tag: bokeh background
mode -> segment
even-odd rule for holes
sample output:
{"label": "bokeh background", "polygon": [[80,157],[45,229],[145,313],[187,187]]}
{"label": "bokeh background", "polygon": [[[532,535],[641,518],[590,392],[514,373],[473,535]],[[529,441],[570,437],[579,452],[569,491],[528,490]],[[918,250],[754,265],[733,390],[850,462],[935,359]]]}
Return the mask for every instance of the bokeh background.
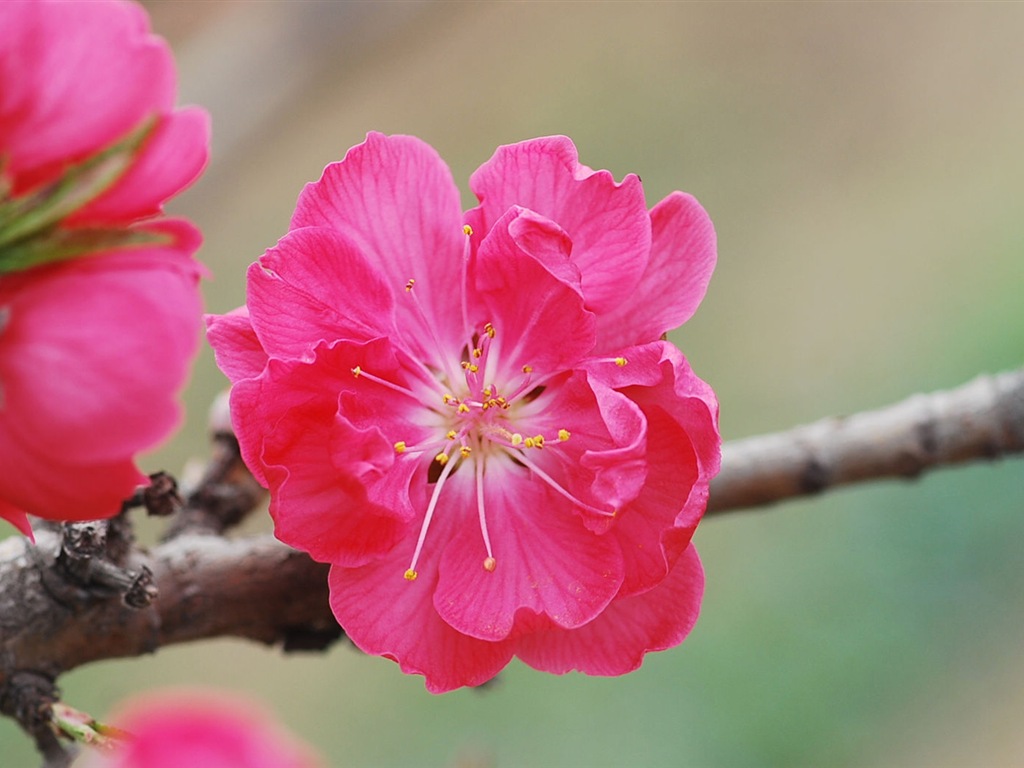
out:
{"label": "bokeh background", "polygon": [[[720,396],[724,437],[735,438],[880,405],[1024,363],[1024,5],[602,2],[205,2],[147,2],[156,29],[170,40],[179,58],[182,101],[206,105],[214,117],[214,159],[204,179],[170,207],[204,228],[207,309],[223,312],[244,301],[244,268],[285,232],[297,193],[371,129],[416,134],[440,150],[465,190],[469,174],[500,144],[554,132],[570,135],[591,167],[641,174],[651,204],[678,187],[698,196],[719,231],[719,267],[701,311],[673,337]],[[701,620],[683,647],[649,657],[641,670],[623,679],[546,676],[514,663],[494,686],[434,697],[390,663],[340,645],[321,655],[293,656],[229,639],[167,649],[149,658],[96,664],[61,678],[66,701],[99,716],[129,692],[167,684],[216,684],[260,700],[335,766],[535,767],[540,766],[1007,766],[1024,764],[1024,466],[1019,459],[938,473],[913,483],[884,483],[706,521],[696,536],[709,583]],[[205,451],[206,408],[224,382],[204,348],[185,399],[189,414],[183,432],[144,464],[175,471]],[[10,722],[0,722],[0,765],[35,765],[33,749]]]}

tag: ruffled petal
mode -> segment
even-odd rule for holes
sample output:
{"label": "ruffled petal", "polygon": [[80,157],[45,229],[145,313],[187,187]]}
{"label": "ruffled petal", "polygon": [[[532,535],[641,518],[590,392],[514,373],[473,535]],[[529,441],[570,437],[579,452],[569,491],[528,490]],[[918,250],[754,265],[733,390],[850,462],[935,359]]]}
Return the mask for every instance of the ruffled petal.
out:
{"label": "ruffled petal", "polygon": [[638,282],[647,264],[651,242],[651,226],[639,177],[631,174],[618,184],[607,170],[595,172],[579,163],[575,145],[565,136],[554,136],[503,146],[471,176],[470,186],[482,204],[467,214],[467,220],[480,235],[489,231],[512,205],[528,208],[558,224],[572,240],[572,259],[582,274],[582,288],[587,308],[597,313],[607,312],[626,299]]}
{"label": "ruffled petal", "polygon": [[339,340],[364,341],[383,336],[395,337],[393,293],[378,269],[369,263],[350,240],[339,232],[324,228],[309,228],[292,231],[248,269],[248,302],[251,324],[268,356],[284,359],[308,358],[316,344]]}
{"label": "ruffled petal", "polygon": [[[392,281],[391,288],[396,295],[413,278],[420,309],[408,297],[397,305],[406,340],[417,345],[411,352],[435,360],[439,354],[457,354],[465,342],[462,313],[457,297],[463,282],[465,240],[459,193],[446,165],[429,145],[411,136],[386,136],[371,131],[365,142],[350,149],[343,160],[327,166],[320,180],[305,187],[299,198],[291,227],[330,227],[345,234],[365,257]],[[443,350],[435,349],[434,337],[438,338]],[[425,325],[431,326],[433,333],[426,333]]]}
{"label": "ruffled petal", "polygon": [[[578,288],[554,273],[568,274],[568,266],[547,267],[565,258],[559,254],[569,245],[560,229],[551,227],[528,212],[512,211],[497,224],[483,241],[473,262],[471,275],[477,298],[496,331],[489,355],[490,360],[500,360],[500,367],[491,378],[504,381],[521,379],[523,365],[529,365],[541,377],[571,368],[592,349],[595,341],[595,321],[592,313],[586,310]],[[521,249],[524,245],[532,248],[532,253]]]}
{"label": "ruffled petal", "polygon": [[666,579],[649,591],[635,596],[618,598],[593,621],[582,627],[570,630],[548,629],[517,638],[516,653],[526,664],[543,671],[560,674],[575,670],[591,675],[612,676],[625,674],[638,668],[647,652],[664,650],[680,644],[692,629],[698,617],[704,586],[704,574],[695,548],[691,545],[682,553]]}
{"label": "ruffled petal", "polygon": [[478,522],[474,481],[468,470],[453,477],[441,496],[445,510],[459,521],[441,555],[440,576],[434,596],[434,605],[441,617],[460,632],[493,642],[516,634],[515,620],[520,611],[546,616],[557,626],[576,627],[593,619],[617,593],[622,581],[622,556],[616,540],[590,532],[582,523],[571,504],[527,470],[502,457],[491,457],[485,469],[485,514],[496,565],[492,572],[484,568],[486,553]]}
{"label": "ruffled petal", "polygon": [[59,456],[69,463],[105,463],[124,459],[164,438],[180,421],[180,408],[174,396],[184,381],[197,346],[201,309],[198,285],[199,267],[190,257],[198,244],[198,232],[185,222],[168,221],[146,225],[145,230],[166,236],[169,245],[129,248],[31,270],[0,280],[0,303],[8,319],[0,337],[0,372],[5,406],[0,412],[0,428],[42,456]]}
{"label": "ruffled petal", "polygon": [[598,318],[599,337],[597,350],[611,353],[623,347],[652,341],[683,324],[693,315],[705,294],[717,260],[716,237],[710,217],[693,197],[681,192],[673,192],[651,210],[652,234],[651,258],[640,282],[623,303]]}

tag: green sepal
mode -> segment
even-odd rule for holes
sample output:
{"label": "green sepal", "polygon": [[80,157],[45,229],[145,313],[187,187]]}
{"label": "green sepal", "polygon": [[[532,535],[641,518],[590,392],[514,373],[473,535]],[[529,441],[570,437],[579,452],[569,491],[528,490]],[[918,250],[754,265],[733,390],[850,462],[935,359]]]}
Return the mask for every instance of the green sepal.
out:
{"label": "green sepal", "polygon": [[60,178],[24,196],[9,198],[9,191],[0,187],[0,251],[10,243],[23,240],[52,227],[109,189],[129,168],[138,151],[156,125],[156,118],[149,118],[123,138],[103,150],[68,168]]}
{"label": "green sepal", "polygon": [[41,234],[6,245],[0,245],[0,274],[23,270],[44,264],[77,258],[104,251],[143,246],[169,244],[172,239],[166,234],[143,229],[105,228],[64,229],[54,228],[50,232]]}

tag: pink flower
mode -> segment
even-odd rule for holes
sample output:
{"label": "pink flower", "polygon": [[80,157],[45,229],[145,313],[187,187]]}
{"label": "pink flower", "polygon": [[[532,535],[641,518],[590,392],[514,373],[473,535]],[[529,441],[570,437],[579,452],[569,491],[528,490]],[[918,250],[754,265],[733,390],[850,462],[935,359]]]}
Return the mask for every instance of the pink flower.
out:
{"label": "pink flower", "polygon": [[61,521],[112,516],[144,477],[135,466],[133,455],[163,439],[181,419],[175,395],[183,383],[196,348],[201,308],[197,289],[199,266],[192,258],[201,238],[186,221],[137,221],[160,212],[163,202],[191,182],[202,169],[208,154],[208,119],[200,109],[174,110],[175,74],[167,44],[149,33],[147,18],[139,6],[117,2],[64,3],[39,1],[0,3],[0,257],[0,466],[0,515],[30,535],[27,513]]}
{"label": "pink flower", "polygon": [[[199,108],[175,110],[176,78],[171,52],[163,40],[151,34],[145,11],[138,5],[110,0],[75,3],[26,0],[0,3],[0,169],[0,202],[6,195],[25,202],[70,173],[76,178],[73,192],[58,202],[46,199],[46,225],[59,220],[64,226],[103,226],[126,223],[161,212],[161,204],[196,179],[207,161],[209,140],[208,115]],[[110,154],[83,174],[81,166],[106,151]]]}
{"label": "pink flower", "polygon": [[82,768],[183,768],[190,766],[205,768],[317,768],[321,763],[310,751],[277,725],[268,714],[241,699],[221,693],[197,691],[166,691],[138,697],[125,703],[111,721],[123,737],[109,752],[91,751]]}
{"label": "pink flower", "polygon": [[372,134],[301,193],[289,233],[248,270],[248,308],[209,320],[209,338],[232,384],[232,419],[250,469],[270,490],[277,537],[330,564],[331,608],[351,639],[363,650],[397,660],[404,671],[423,674],[432,692],[484,683],[516,656],[533,667],[557,673],[623,674],[639,666],[645,653],[681,643],[696,620],[703,588],[702,569],[690,540],[705,507],[709,481],[719,466],[716,398],[662,335],[689,318],[703,296],[715,261],[715,236],[708,217],[692,197],[676,192],[647,212],[640,180],[632,175],[617,185],[609,173],[580,166],[572,141],[556,136],[499,148],[469,182],[482,204],[463,215],[450,172],[432,149],[415,138]]}

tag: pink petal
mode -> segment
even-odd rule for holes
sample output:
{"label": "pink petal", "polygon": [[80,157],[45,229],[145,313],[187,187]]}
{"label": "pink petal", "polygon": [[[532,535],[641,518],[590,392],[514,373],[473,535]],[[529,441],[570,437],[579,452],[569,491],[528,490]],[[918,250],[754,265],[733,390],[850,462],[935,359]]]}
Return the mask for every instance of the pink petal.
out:
{"label": "pink petal", "polygon": [[328,165],[319,181],[306,186],[298,200],[291,227],[330,227],[342,232],[391,283],[391,290],[397,294],[410,278],[416,280],[415,291],[427,320],[425,324],[411,299],[404,296],[397,309],[405,336],[420,345],[414,352],[421,357],[436,358],[438,351],[424,328],[429,324],[447,353],[457,353],[465,342],[461,311],[457,298],[463,279],[465,239],[459,194],[447,166],[430,146],[411,136],[386,136],[371,132],[364,143],[351,148],[342,161]]}
{"label": "pink petal", "polygon": [[366,259],[346,236],[327,228],[310,228],[292,231],[248,269],[248,304],[252,326],[268,355],[284,359],[308,356],[313,346],[322,341],[331,342],[340,339],[363,341],[383,336],[395,336],[393,292],[380,271]]}
{"label": "pink petal", "polygon": [[168,112],[174,104],[175,78],[172,57],[165,42],[150,34],[145,10],[134,4],[109,2],[80,3],[0,3],[0,84],[0,156],[7,156],[6,172],[13,178],[15,194],[57,175],[65,163],[93,153],[127,134],[149,115]]}
{"label": "pink petal", "polygon": [[639,177],[630,174],[618,185],[607,171],[595,172],[579,164],[577,151],[571,140],[563,136],[555,136],[499,147],[493,156],[471,176],[470,186],[482,204],[467,214],[467,220],[482,236],[513,206],[527,208],[555,222],[567,233],[573,244],[572,259],[582,273],[582,286],[587,308],[598,313],[609,311],[628,297],[645,269],[651,244],[650,222]]}
{"label": "pink petal", "polygon": [[519,611],[546,616],[559,627],[576,627],[593,619],[617,593],[622,581],[622,556],[616,541],[587,530],[569,503],[521,466],[492,455],[486,467],[485,512],[497,567],[491,572],[482,567],[487,554],[478,525],[474,483],[468,469],[451,477],[442,497],[445,514],[458,520],[441,556],[440,573],[433,604],[442,618],[458,631],[486,640],[497,641],[516,634],[515,622]]}
{"label": "pink petal", "polygon": [[[34,537],[31,525],[27,515],[19,508],[7,502],[0,496],[0,517],[8,521],[23,534],[34,541]],[[0,490],[0,494],[4,492]]]}
{"label": "pink petal", "polygon": [[[512,659],[511,642],[488,642],[462,634],[443,621],[433,607],[431,597],[437,577],[437,563],[429,558],[418,568],[419,576],[414,582],[405,581],[404,576],[416,537],[412,537],[385,559],[354,569],[332,566],[329,577],[331,606],[335,616],[353,643],[365,652],[390,658],[398,662],[404,673],[424,675],[427,689],[436,694],[464,686],[477,686],[493,678]],[[439,530],[431,530],[442,536],[448,531],[441,520]]]}
{"label": "pink petal", "polygon": [[178,193],[197,179],[208,161],[210,138],[210,121],[207,112],[197,108],[189,108],[164,116],[147,139],[128,171],[107,191],[65,220],[68,226],[102,225],[152,216],[161,212],[163,202]]}
{"label": "pink petal", "polygon": [[41,456],[59,456],[71,464],[117,462],[160,441],[179,423],[180,409],[175,397],[185,378],[197,346],[201,307],[197,288],[199,267],[190,257],[198,244],[198,233],[184,221],[167,221],[145,227],[172,240],[168,245],[130,248],[42,267],[9,277],[0,282],[0,304],[8,313],[8,323],[0,335],[0,379],[3,383],[5,406],[0,413],[0,428]]}
{"label": "pink petal", "polygon": [[597,619],[582,627],[569,630],[550,629],[519,637],[515,653],[527,664],[537,669],[558,674],[576,670],[593,675],[612,676],[625,674],[639,668],[646,652],[663,650],[678,645],[690,632],[697,620],[704,586],[704,575],[695,548],[691,545],[683,553],[666,579],[653,589],[642,594],[615,599]]}
{"label": "pink petal", "polygon": [[[313,362],[270,360],[260,378],[241,380],[232,390],[232,412],[243,455],[257,477],[265,481],[271,491],[271,514],[275,521],[275,533],[282,541],[307,551],[316,559],[354,567],[391,549],[407,526],[400,507],[374,505],[368,498],[366,486],[381,476],[395,474],[395,449],[377,427],[359,428],[338,413],[339,393],[350,390],[372,399],[371,385],[351,376],[352,359],[363,357],[357,345],[340,345],[334,348],[320,347]],[[388,343],[382,341],[374,343],[380,348]]]}
{"label": "pink petal", "polygon": [[268,358],[252,327],[247,306],[243,306],[224,315],[207,315],[205,319],[207,327],[207,339],[214,352],[218,366],[232,382],[259,376],[266,365]]}
{"label": "pink petal", "polygon": [[599,330],[598,349],[611,353],[623,347],[652,341],[683,324],[693,315],[705,294],[715,266],[717,256],[715,231],[708,215],[692,196],[675,191],[653,208],[651,214],[653,236],[650,261],[639,284],[620,305],[598,318]]}
{"label": "pink petal", "polygon": [[[500,360],[501,370],[496,374],[499,380],[520,380],[524,364],[533,367],[538,378],[571,368],[593,348],[595,337],[595,321],[592,314],[584,309],[582,297],[577,288],[556,276],[546,264],[558,260],[557,251],[567,245],[562,232],[533,217],[513,212],[501,220],[481,243],[473,265],[473,274],[476,296],[483,308],[485,319],[494,325],[496,332],[490,356]],[[519,243],[531,245],[541,256],[521,250]],[[519,236],[518,243],[508,228],[516,223]],[[555,266],[555,271],[565,274],[565,268]],[[530,228],[529,237],[524,236],[525,228]]]}

